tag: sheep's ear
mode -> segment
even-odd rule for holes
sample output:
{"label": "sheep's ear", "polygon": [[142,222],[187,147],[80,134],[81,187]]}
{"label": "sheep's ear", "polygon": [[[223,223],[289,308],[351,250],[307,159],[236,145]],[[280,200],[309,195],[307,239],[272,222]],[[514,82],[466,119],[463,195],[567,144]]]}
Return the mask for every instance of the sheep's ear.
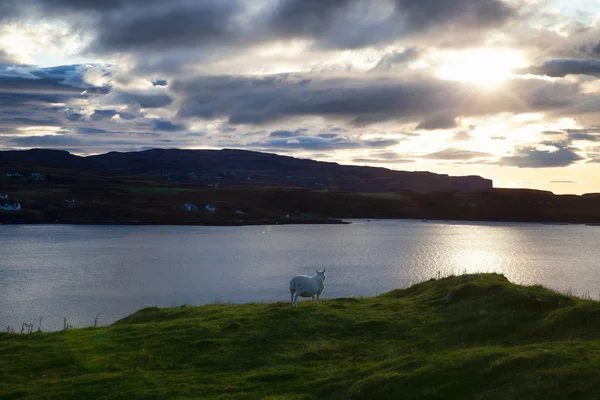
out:
{"label": "sheep's ear", "polygon": [[325,269],[324,268],[323,273],[325,273]]}
{"label": "sheep's ear", "polygon": [[316,270],[316,273],[319,274],[319,272],[320,271]]}

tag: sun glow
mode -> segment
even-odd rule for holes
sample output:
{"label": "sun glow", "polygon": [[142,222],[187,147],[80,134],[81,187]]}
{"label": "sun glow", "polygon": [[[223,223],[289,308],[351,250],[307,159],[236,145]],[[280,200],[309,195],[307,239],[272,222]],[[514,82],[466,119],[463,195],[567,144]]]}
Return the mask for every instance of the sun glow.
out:
{"label": "sun glow", "polygon": [[494,87],[499,85],[511,76],[512,71],[519,68],[524,68],[527,64],[520,53],[512,50],[486,49],[478,49],[447,53],[442,56],[439,70],[437,76],[442,79],[463,82],[471,82],[486,87]]}

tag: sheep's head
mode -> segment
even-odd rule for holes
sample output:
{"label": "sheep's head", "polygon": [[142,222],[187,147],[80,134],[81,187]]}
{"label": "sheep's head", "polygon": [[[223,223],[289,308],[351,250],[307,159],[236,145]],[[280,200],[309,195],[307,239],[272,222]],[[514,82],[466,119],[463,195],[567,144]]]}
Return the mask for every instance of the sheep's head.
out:
{"label": "sheep's head", "polygon": [[325,269],[322,271],[320,271],[316,270],[316,272],[321,278],[322,276],[322,278],[324,282],[326,278]]}

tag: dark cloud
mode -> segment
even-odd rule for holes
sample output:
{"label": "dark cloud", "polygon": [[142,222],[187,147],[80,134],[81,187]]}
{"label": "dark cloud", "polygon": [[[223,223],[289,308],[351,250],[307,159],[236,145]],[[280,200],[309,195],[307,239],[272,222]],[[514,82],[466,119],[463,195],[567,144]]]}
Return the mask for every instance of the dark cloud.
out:
{"label": "dark cloud", "polygon": [[405,157],[395,152],[389,151],[379,151],[375,152],[371,152],[370,155],[371,157],[375,157],[379,159],[392,160],[398,160],[404,157]]}
{"label": "dark cloud", "polygon": [[156,80],[152,80],[153,87],[154,86],[167,86],[168,82],[166,79],[158,79]]}
{"label": "dark cloud", "polygon": [[572,133],[568,136],[571,141],[577,140],[586,141],[598,141],[600,140],[600,136],[586,133]]}
{"label": "dark cloud", "polygon": [[82,146],[86,143],[75,137],[63,135],[44,135],[42,136],[28,136],[11,138],[10,144],[20,147],[29,147],[31,148],[40,147],[49,148],[47,147],[66,148],[77,146]]}
{"label": "dark cloud", "polygon": [[327,47],[355,48],[372,44],[388,42],[407,36],[413,36],[435,30],[451,29],[455,31],[462,30],[480,30],[500,26],[517,14],[516,10],[507,4],[499,0],[392,0],[390,9],[390,2],[374,0],[367,2],[356,0],[280,0],[267,23],[276,36],[291,37],[301,37],[315,39],[321,45]]}
{"label": "dark cloud", "polygon": [[[379,148],[383,148],[390,147],[394,145],[396,145],[400,142],[398,140],[390,139],[376,139],[372,140],[365,140],[361,142],[364,147]],[[334,139],[331,140],[335,140],[335,137]]]}
{"label": "dark cloud", "polygon": [[40,95],[47,94],[53,94],[78,95],[82,92],[81,88],[78,88],[62,84],[59,80],[47,78],[32,79],[17,77],[0,76],[0,93],[10,93],[31,94],[31,93]]}
{"label": "dark cloud", "polygon": [[330,28],[333,21],[337,15],[343,15],[346,10],[354,1],[352,0],[281,0],[274,10],[271,20],[271,25],[278,31],[289,36],[311,36],[325,33]]}
{"label": "dark cloud", "polygon": [[598,77],[600,77],[600,60],[565,59],[556,59],[547,61],[540,66],[529,68],[522,71],[522,72],[536,75],[541,75],[553,77],[564,77],[571,74],[578,75],[588,75]]}
{"label": "dark cloud", "polygon": [[119,117],[124,120],[132,120],[136,118],[137,116],[137,115],[133,113],[123,112],[119,112]]}
{"label": "dark cloud", "polygon": [[15,118],[0,118],[0,125],[5,126],[17,127],[26,126],[58,126],[63,122],[58,118],[51,118],[41,119],[26,117],[17,117]]}
{"label": "dark cloud", "polygon": [[83,121],[85,118],[85,116],[83,114],[75,112],[71,112],[67,111],[65,112],[67,120],[73,122],[79,121]]}
{"label": "dark cloud", "polygon": [[[294,137],[305,136],[305,135],[308,130],[303,128],[300,128],[293,131],[284,130],[280,130],[274,131],[269,134],[269,137],[278,138],[289,138]],[[319,137],[328,138],[334,137],[338,135],[334,135],[330,137],[326,137],[321,135],[318,135]]]}
{"label": "dark cloud", "polygon": [[283,130],[277,130],[279,131],[274,131],[269,134],[269,137],[276,138],[288,138],[298,136],[296,132],[289,131]]}
{"label": "dark cloud", "polygon": [[391,160],[372,158],[353,158],[352,161],[356,163],[380,164],[385,164],[406,163],[411,163],[416,161],[412,159],[401,159]]}
{"label": "dark cloud", "polygon": [[328,139],[317,137],[296,137],[292,138],[270,139],[265,141],[252,143],[249,147],[286,149],[323,150],[357,149],[360,148],[386,148],[398,144],[398,141],[394,140],[379,139],[373,140],[360,140],[358,141],[340,137]]}
{"label": "dark cloud", "polygon": [[564,132],[566,132],[568,136],[569,141],[579,140],[582,141],[594,141],[592,142],[600,141],[600,127],[589,127],[591,128],[575,129],[565,129]]}
{"label": "dark cloud", "polygon": [[420,122],[415,129],[422,130],[427,130],[450,129],[456,127],[457,125],[455,117],[447,115],[437,115],[439,116],[434,116],[425,120]]}
{"label": "dark cloud", "polygon": [[[14,61],[14,59],[8,53],[1,49],[0,50],[0,64],[6,64],[13,63]],[[1,9],[0,7],[0,11],[1,13]]]}
{"label": "dark cloud", "polygon": [[93,114],[90,116],[90,120],[93,121],[98,121],[109,120],[115,116],[116,114],[117,116],[117,111],[115,110],[95,110]]}
{"label": "dark cloud", "polygon": [[539,150],[532,146],[526,146],[515,148],[514,156],[503,157],[499,160],[501,165],[514,166],[521,168],[540,168],[565,167],[584,159],[576,153],[575,149],[560,143],[551,144],[557,149],[553,151],[547,150]]}
{"label": "dark cloud", "polygon": [[166,3],[162,6],[149,7],[145,6],[133,9],[129,12],[115,12],[102,14],[95,26],[97,33],[91,49],[105,51],[128,51],[136,49],[150,49],[154,50],[169,49],[173,47],[192,46],[196,47],[217,45],[235,41],[242,37],[241,28],[235,18],[244,9],[242,1],[204,0],[200,2],[192,2],[178,1]]}
{"label": "dark cloud", "polygon": [[168,120],[157,119],[153,119],[151,124],[154,131],[162,131],[173,132],[185,130],[185,125],[181,124],[176,124]]}
{"label": "dark cloud", "polygon": [[[32,67],[0,65],[0,99],[1,109],[6,112],[10,112],[13,116],[20,115],[22,125],[41,125],[35,121],[43,121],[43,125],[59,125],[65,116],[69,122],[80,119],[81,115],[75,112],[65,113],[61,107],[56,107],[55,104],[68,104],[72,102],[86,101],[92,97],[101,95],[107,92],[107,88],[92,86],[75,77],[80,76],[87,67],[69,66],[37,69]],[[6,118],[0,122],[0,127],[13,122]]]}
{"label": "dark cloud", "polygon": [[0,0],[0,20],[7,20],[14,19],[21,20],[26,18],[57,17],[82,18],[87,17],[87,20],[92,17],[112,12],[131,12],[144,6],[151,6],[152,4],[159,3],[159,0],[104,0],[100,1],[94,0],[20,0],[17,2],[9,0]]}
{"label": "dark cloud", "polygon": [[316,136],[327,139],[331,139],[336,137],[339,135],[335,133],[322,133],[324,134],[319,134]]}
{"label": "dark cloud", "polygon": [[455,132],[452,139],[454,141],[467,141],[471,139],[472,137],[471,133],[472,133],[475,128],[475,126],[474,125],[470,125],[467,129],[463,129]]}
{"label": "dark cloud", "polygon": [[107,104],[118,105],[138,105],[143,108],[161,108],[170,105],[174,100],[162,90],[152,90],[154,91],[142,92],[141,91],[135,92],[129,92],[113,91],[103,99]]}
{"label": "dark cloud", "polygon": [[517,15],[517,10],[501,0],[327,0],[272,0],[253,10],[255,14],[246,14],[251,2],[242,0],[204,0],[200,1],[176,0],[166,2],[155,0],[104,0],[100,1],[82,0],[19,0],[19,2],[0,0],[0,19],[53,17],[62,18],[76,29],[92,29],[94,39],[90,47],[92,51],[131,51],[158,52],[175,47],[244,46],[288,38],[312,38],[319,46],[353,48],[393,41],[406,36],[413,36],[438,30],[465,31],[481,31],[500,26]]}
{"label": "dark cloud", "polygon": [[413,48],[409,48],[401,52],[396,51],[381,58],[379,62],[371,69],[374,71],[389,71],[400,65],[404,66],[405,64],[418,58],[420,53],[417,49]]}
{"label": "dark cloud", "polygon": [[104,0],[100,1],[94,0],[23,0],[24,2],[44,7],[46,11],[58,11],[62,12],[67,11],[98,11],[118,9],[122,9],[128,7],[138,7],[144,5],[150,5],[159,1],[157,0]]}
{"label": "dark cloud", "polygon": [[566,145],[570,145],[574,141],[589,141],[593,142],[600,141],[600,127],[591,127],[589,128],[567,129],[556,131],[547,131],[541,132],[547,136],[556,136],[560,135],[565,137],[563,142],[548,141],[544,141],[544,143],[554,146],[556,144],[563,146]]}
{"label": "dark cloud", "polygon": [[492,26],[496,26],[502,24],[515,14],[517,11],[504,2],[499,0],[448,0],[444,1],[434,0],[396,0],[396,13],[402,15],[409,23],[411,29],[427,29],[433,26],[448,24],[452,24],[471,27]]}
{"label": "dark cloud", "polygon": [[551,180],[553,181],[549,181],[549,183],[562,184],[573,184],[580,183],[580,182],[568,180]]}
{"label": "dark cloud", "polygon": [[[566,82],[551,82],[541,79],[516,79],[505,83],[502,90],[492,93],[474,88],[472,84],[426,79],[401,80],[393,77],[368,79],[333,78],[321,79],[310,76],[281,74],[258,77],[232,76],[209,76],[172,81],[171,88],[182,104],[177,114],[181,119],[195,117],[204,119],[227,118],[230,124],[261,124],[287,118],[303,116],[319,116],[331,119],[342,119],[357,125],[364,125],[389,120],[400,120],[431,119],[430,115],[474,116],[510,112],[552,111],[565,109],[578,99],[579,89],[577,84]],[[452,126],[452,118],[445,117],[432,119],[424,127]]]}
{"label": "dark cloud", "polygon": [[468,150],[464,149],[456,148],[448,148],[443,150],[425,155],[422,157],[427,159],[450,160],[468,160],[476,158],[491,157],[492,155],[488,153]]}
{"label": "dark cloud", "polygon": [[175,147],[185,145],[187,142],[168,139],[159,139],[151,141],[145,141],[101,138],[92,140],[82,140],[75,137],[64,135],[48,135],[44,136],[32,136],[12,138],[8,141],[8,145],[12,147],[27,148],[43,148],[66,149],[76,153],[82,154],[107,152],[117,148],[123,151],[140,151],[147,148]]}
{"label": "dark cloud", "polygon": [[79,127],[78,129],[77,127],[77,132],[83,134],[93,134],[91,135],[98,134],[112,134],[114,133],[105,129],[94,128],[86,127]]}
{"label": "dark cloud", "polygon": [[[83,76],[90,66],[80,66],[75,65],[47,68],[37,68],[29,66],[16,66],[12,68],[0,67],[0,127],[1,131],[18,132],[18,128],[35,128],[43,131],[45,126],[77,131],[77,123],[84,121],[86,117],[81,113],[79,108],[69,108],[67,104],[76,103],[81,104],[105,93],[107,89],[91,86],[84,81]],[[23,136],[16,138],[13,144],[19,146],[35,145],[39,141],[47,146],[54,145],[59,146],[62,142],[65,146],[82,144],[73,142],[78,138],[72,136],[54,135],[42,136],[38,139]],[[93,115],[92,122],[104,120],[106,116],[104,111],[99,111]],[[90,125],[87,129],[100,129]],[[51,133],[56,133],[54,128]]]}
{"label": "dark cloud", "polygon": [[369,157],[364,157],[354,158],[352,162],[363,163],[382,163],[386,164],[403,163],[410,163],[416,161],[405,155],[402,155],[392,151],[374,151],[369,154]]}

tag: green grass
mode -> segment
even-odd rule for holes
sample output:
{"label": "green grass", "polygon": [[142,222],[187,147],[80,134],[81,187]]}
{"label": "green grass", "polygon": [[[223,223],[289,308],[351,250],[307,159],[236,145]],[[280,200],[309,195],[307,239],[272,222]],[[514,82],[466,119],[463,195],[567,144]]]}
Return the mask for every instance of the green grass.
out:
{"label": "green grass", "polygon": [[[52,333],[0,334],[0,398],[77,399],[93,398],[152,399],[495,399],[597,399],[600,392],[600,303],[566,296],[538,286],[527,287],[511,284],[500,274],[477,274],[433,280],[371,298],[346,298],[323,300],[318,308],[305,301],[295,310],[286,303],[191,306],[164,309],[146,308],[108,327],[76,329]],[[453,291],[450,303],[444,304],[443,299],[448,290]]]}

